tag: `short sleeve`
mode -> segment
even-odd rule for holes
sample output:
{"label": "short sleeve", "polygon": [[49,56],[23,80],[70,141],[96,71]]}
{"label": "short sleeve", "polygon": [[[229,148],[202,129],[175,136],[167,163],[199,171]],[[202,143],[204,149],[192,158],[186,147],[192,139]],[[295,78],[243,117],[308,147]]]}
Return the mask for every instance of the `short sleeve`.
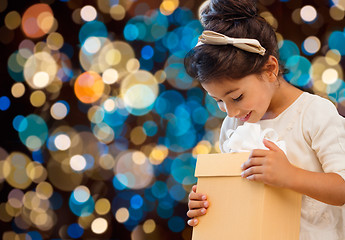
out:
{"label": "short sleeve", "polygon": [[315,152],[325,173],[329,173],[331,172],[339,174],[345,181],[345,118],[339,115],[335,106],[329,100],[319,97],[317,97],[310,105],[307,113],[306,120],[303,125],[306,130],[308,141]]}
{"label": "short sleeve", "polygon": [[223,121],[220,132],[219,143],[219,147],[222,153],[224,153],[228,152],[223,146],[225,142],[228,138],[227,134],[226,134],[229,129],[233,129],[234,130],[239,126],[243,124],[242,122],[235,118],[230,118],[227,115]]}

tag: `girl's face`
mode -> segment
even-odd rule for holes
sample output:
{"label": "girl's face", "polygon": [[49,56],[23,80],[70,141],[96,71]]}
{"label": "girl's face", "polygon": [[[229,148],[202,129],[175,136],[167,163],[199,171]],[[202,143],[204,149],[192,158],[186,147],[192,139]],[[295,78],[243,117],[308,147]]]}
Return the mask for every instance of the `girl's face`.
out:
{"label": "girl's face", "polygon": [[256,75],[252,74],[238,80],[220,79],[215,80],[202,84],[203,87],[208,93],[212,97],[216,100],[220,109],[224,112],[226,112],[229,117],[239,118],[241,121],[253,123],[257,122],[265,117],[265,114],[273,111],[272,106],[272,99],[277,85],[268,77],[267,77],[264,72],[260,78]]}

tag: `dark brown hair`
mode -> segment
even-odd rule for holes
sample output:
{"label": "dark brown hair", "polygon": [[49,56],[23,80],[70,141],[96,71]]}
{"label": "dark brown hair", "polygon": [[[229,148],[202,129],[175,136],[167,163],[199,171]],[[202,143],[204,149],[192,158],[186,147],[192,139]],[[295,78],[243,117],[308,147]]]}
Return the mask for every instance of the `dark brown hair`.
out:
{"label": "dark brown hair", "polygon": [[[266,50],[266,52],[264,56],[242,50],[231,45],[217,45],[203,44],[192,49],[185,57],[185,67],[188,74],[192,77],[198,79],[201,83],[223,77],[234,79],[239,79],[251,74],[260,74],[266,69],[262,69],[271,54],[279,60],[279,55],[276,37],[274,29],[261,17],[257,15],[256,1],[252,0],[211,0],[207,6],[202,10],[200,20],[203,25],[205,30],[211,30],[235,38],[248,38],[257,39]],[[284,69],[283,65],[280,69]]]}

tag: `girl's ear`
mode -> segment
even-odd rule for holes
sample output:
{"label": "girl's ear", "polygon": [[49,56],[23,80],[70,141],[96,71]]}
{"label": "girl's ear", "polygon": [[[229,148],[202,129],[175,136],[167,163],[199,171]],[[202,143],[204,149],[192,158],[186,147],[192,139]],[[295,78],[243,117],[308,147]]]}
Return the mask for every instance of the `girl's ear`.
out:
{"label": "girl's ear", "polygon": [[272,55],[270,55],[269,58],[266,63],[264,68],[266,69],[266,73],[269,77],[270,81],[276,81],[279,73],[279,64],[277,58]]}

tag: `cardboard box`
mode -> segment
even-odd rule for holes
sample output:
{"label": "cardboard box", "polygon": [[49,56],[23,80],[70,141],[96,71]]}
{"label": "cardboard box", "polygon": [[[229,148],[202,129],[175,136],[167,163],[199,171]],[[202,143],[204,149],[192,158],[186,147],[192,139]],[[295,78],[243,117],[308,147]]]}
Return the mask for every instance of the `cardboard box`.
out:
{"label": "cardboard box", "polygon": [[249,152],[244,152],[240,153],[212,154],[206,154],[198,155],[196,164],[195,175],[198,179],[197,188],[197,192],[203,193],[207,194],[210,205],[207,211],[206,215],[199,217],[199,224],[193,228],[192,240],[290,240],[298,240],[299,236],[301,209],[301,194],[285,189],[272,187],[259,182],[248,181],[240,176],[242,171],[240,166],[249,158]]}

